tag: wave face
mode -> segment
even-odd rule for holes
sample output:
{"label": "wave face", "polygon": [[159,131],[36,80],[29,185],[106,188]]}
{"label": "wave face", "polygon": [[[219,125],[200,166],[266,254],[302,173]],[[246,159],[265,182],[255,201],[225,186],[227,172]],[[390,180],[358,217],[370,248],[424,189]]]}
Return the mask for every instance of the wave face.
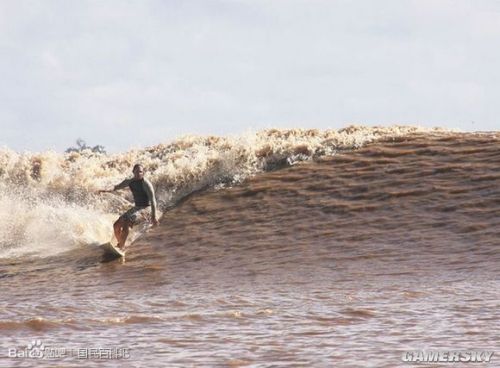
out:
{"label": "wave face", "polygon": [[[332,262],[350,260],[358,269],[375,274],[410,274],[425,277],[439,268],[459,272],[476,269],[479,265],[485,271],[495,272],[500,262],[498,243],[500,200],[500,142],[496,134],[463,134],[451,133],[432,135],[425,133],[399,137],[383,142],[379,142],[348,152],[339,152],[333,156],[325,156],[281,170],[261,174],[238,186],[188,199],[184,204],[164,214],[165,232],[159,239],[173,239],[174,244],[211,244],[206,246],[228,248],[232,245],[252,243],[252,257],[246,258],[242,262],[257,262],[260,268],[276,261],[274,257],[284,257],[283,261],[290,264],[308,264],[311,273],[332,266]],[[306,255],[296,249],[301,247],[315,253]]]}
{"label": "wave face", "polygon": [[0,258],[26,256],[49,256],[87,245],[108,242],[112,235],[111,226],[118,214],[130,206],[132,200],[128,194],[121,196],[113,194],[95,195],[98,189],[109,188],[123,180],[130,172],[134,163],[142,163],[155,187],[161,208],[167,209],[192,192],[211,187],[232,185],[261,172],[317,157],[332,155],[340,151],[350,150],[381,140],[389,140],[425,131],[429,134],[444,134],[443,131],[401,126],[374,128],[352,126],[338,130],[270,130],[235,137],[187,136],[170,143],[114,155],[98,154],[87,151],[76,153],[58,154],[54,152],[32,153],[19,153],[6,149],[0,150],[0,220],[3,225],[0,229]]}

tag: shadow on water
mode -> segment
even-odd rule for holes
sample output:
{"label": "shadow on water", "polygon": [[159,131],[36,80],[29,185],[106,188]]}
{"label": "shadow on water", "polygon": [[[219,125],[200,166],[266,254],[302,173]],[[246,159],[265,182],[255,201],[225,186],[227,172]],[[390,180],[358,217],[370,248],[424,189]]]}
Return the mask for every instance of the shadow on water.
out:
{"label": "shadow on water", "polygon": [[84,271],[90,268],[98,267],[100,263],[107,263],[115,261],[120,261],[120,257],[108,254],[98,247],[100,246],[91,245],[64,252],[55,256],[47,257],[24,256],[22,259],[6,259],[0,260],[0,279],[5,278],[9,278],[21,275],[25,276],[31,274],[43,274],[43,272],[58,268],[73,271]]}

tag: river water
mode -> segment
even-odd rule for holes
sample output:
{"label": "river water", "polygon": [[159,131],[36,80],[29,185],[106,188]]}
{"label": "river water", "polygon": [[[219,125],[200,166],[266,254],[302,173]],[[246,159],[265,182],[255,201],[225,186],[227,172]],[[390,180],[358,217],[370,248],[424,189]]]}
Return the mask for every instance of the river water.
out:
{"label": "river water", "polygon": [[[68,185],[62,184],[65,201],[46,210],[42,201],[30,207],[9,191],[2,199],[5,212],[23,211],[25,221],[4,231],[3,255],[0,259],[0,366],[74,367],[79,366],[220,367],[315,366],[362,367],[412,367],[401,359],[406,350],[497,350],[491,365],[499,364],[500,298],[500,255],[498,243],[500,224],[500,144],[497,133],[414,133],[391,136],[330,154],[312,155],[306,160],[271,165],[232,184],[220,179],[217,185],[198,185],[164,201],[161,225],[143,234],[128,248],[125,260],[111,260],[103,256],[97,246],[113,220],[112,210],[122,205],[110,195],[105,205],[92,207],[76,195],[68,199]],[[25,231],[19,236],[19,228],[41,230],[64,217],[73,222],[71,208],[87,221],[69,235],[64,225],[60,235],[41,231],[45,244],[36,244],[36,235]],[[52,360],[8,356],[39,339],[46,351],[67,349],[67,355]],[[111,358],[102,355],[106,348],[119,355]],[[42,185],[55,191],[54,178]],[[24,187],[35,186],[25,179]]]}

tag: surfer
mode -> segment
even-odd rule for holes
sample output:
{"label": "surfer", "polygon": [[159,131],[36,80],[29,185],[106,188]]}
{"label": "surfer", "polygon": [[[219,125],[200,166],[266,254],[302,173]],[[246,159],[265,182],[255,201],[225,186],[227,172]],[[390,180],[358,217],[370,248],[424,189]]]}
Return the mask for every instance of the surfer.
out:
{"label": "surfer", "polygon": [[150,181],[144,177],[144,167],[140,164],[136,164],[133,168],[134,177],[130,179],[125,179],[111,190],[100,190],[99,193],[108,193],[129,187],[133,195],[135,205],[120,216],[113,226],[115,235],[118,241],[117,247],[123,249],[129,233],[129,228],[146,221],[151,221],[154,226],[158,225],[156,206],[156,200],[153,186]]}

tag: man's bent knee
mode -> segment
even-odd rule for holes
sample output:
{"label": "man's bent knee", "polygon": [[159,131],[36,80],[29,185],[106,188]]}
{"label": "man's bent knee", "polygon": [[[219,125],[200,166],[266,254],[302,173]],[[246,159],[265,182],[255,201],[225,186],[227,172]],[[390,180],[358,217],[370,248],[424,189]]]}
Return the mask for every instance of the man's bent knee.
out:
{"label": "man's bent knee", "polygon": [[131,228],[133,226],[133,222],[125,218],[121,217],[113,224],[114,228],[123,229],[127,228]]}
{"label": "man's bent knee", "polygon": [[120,218],[112,225],[116,228],[121,228],[126,226],[127,221],[122,218]]}

